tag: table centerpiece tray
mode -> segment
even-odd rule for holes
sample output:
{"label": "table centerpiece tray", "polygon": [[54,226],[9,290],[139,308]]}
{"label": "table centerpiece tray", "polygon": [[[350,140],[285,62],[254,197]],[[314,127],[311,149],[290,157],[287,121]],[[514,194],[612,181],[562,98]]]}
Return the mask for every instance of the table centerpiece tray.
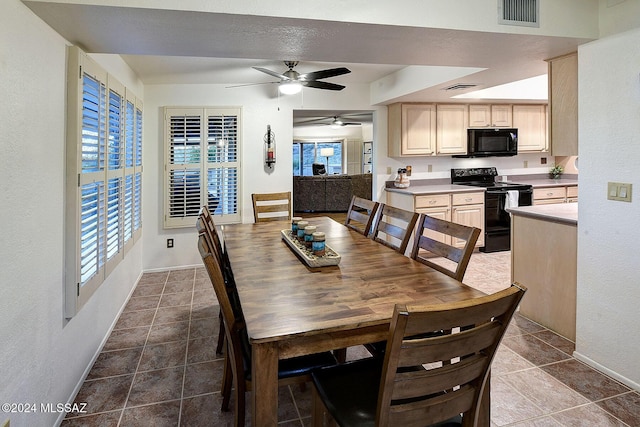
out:
{"label": "table centerpiece tray", "polygon": [[293,251],[310,267],[321,267],[338,265],[341,260],[341,256],[328,245],[325,244],[325,256],[318,256],[314,255],[310,248],[308,248],[294,237],[290,229],[285,229],[281,231],[282,238]]}

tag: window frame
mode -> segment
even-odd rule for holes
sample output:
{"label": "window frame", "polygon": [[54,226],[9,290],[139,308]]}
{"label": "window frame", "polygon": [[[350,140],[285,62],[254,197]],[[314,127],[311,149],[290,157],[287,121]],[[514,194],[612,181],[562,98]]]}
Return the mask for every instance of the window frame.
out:
{"label": "window frame", "polygon": [[[190,227],[194,228],[201,205],[208,204],[218,224],[241,223],[241,187],[242,107],[169,107],[164,109],[164,145],[163,228],[168,229]],[[232,207],[229,212],[226,207],[222,213],[211,207],[209,183],[210,171],[219,170],[223,180],[230,188],[224,194],[222,203]],[[183,194],[184,199],[183,214],[179,215],[179,210],[174,204],[176,200],[175,181],[175,172],[183,172],[185,176],[190,175],[192,179],[185,178]],[[217,149],[212,134],[217,129],[213,123],[213,118],[221,118],[222,137],[228,145],[221,145],[222,157],[217,162]],[[183,140],[184,147],[193,147],[193,153],[175,156],[175,147],[179,146],[178,140]],[[235,122],[235,126],[225,127],[226,118]],[[180,129],[179,122],[182,117],[185,121],[184,127]],[[191,186],[196,188],[197,194],[187,188]],[[190,132],[193,142],[186,141]],[[235,195],[231,189],[235,187]],[[212,153],[212,146],[216,153]]]}
{"label": "window frame", "polygon": [[[127,99],[132,99],[140,109],[140,121],[142,117],[142,102],[129,90],[77,47],[71,45],[68,49],[67,86],[67,108],[65,214],[65,318],[71,318],[81,309],[142,235],[142,224],[125,239],[124,218],[124,184],[127,171],[142,178],[142,150],[135,151],[133,168],[125,168],[124,156],[127,123],[126,114]],[[134,144],[142,142],[141,125],[136,122],[133,133]],[[132,203],[142,206],[142,187],[132,197]]]}
{"label": "window frame", "polygon": [[[341,170],[340,174],[346,174],[346,170],[345,165],[347,141],[345,138],[331,138],[323,137],[319,138],[296,138],[293,142],[293,148],[297,145],[300,146],[299,154],[300,174],[296,174],[296,169],[292,163],[293,176],[311,176],[313,175],[304,175],[303,152],[302,146],[306,145],[314,145],[315,156],[313,158],[320,163],[325,164],[325,158],[320,155],[320,150],[322,144],[339,144],[341,147],[340,156]],[[296,160],[295,156],[291,156],[293,157],[292,161],[295,162]],[[327,170],[327,174],[333,174]],[[335,153],[333,157],[338,156]]]}

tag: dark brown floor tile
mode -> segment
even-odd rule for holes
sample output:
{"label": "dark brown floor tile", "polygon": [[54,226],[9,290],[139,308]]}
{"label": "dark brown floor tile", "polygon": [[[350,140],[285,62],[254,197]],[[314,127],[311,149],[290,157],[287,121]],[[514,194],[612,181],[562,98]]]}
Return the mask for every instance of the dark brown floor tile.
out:
{"label": "dark brown floor tile", "polygon": [[573,407],[590,403],[589,401],[578,393],[572,390],[554,378],[538,368],[536,368],[504,375],[496,379],[502,381],[508,384],[520,394],[540,408],[544,410],[546,415],[552,413],[550,412],[565,410]]}
{"label": "dark brown floor tile", "polygon": [[526,318],[518,313],[515,313],[512,319],[511,324],[526,332],[531,333],[537,332],[547,329],[542,326]]}
{"label": "dark brown floor tile", "polygon": [[154,309],[157,308],[160,299],[160,295],[155,295],[151,296],[131,297],[124,309],[123,312],[126,312],[138,310]]}
{"label": "dark brown floor tile", "polygon": [[631,392],[596,403],[608,412],[629,425],[630,426],[640,426],[640,394],[637,392]]}
{"label": "dark brown floor tile", "polygon": [[213,289],[212,284],[209,277],[208,276],[200,277],[196,277],[196,278],[194,282],[194,290],[200,290]]}
{"label": "dark brown floor tile", "polygon": [[130,328],[141,326],[151,325],[153,321],[156,311],[155,309],[149,309],[147,310],[141,310],[137,311],[123,312],[120,316],[114,328],[114,330]]}
{"label": "dark brown floor tile", "polygon": [[191,311],[189,306],[177,306],[173,307],[162,307],[158,308],[155,318],[153,322],[155,325],[167,323],[172,323],[185,321],[189,320]]}
{"label": "dark brown floor tile", "polygon": [[154,272],[144,273],[138,282],[138,286],[144,284],[165,283],[169,274],[167,270],[162,272]]}
{"label": "dark brown floor tile", "polygon": [[164,294],[184,292],[192,292],[194,287],[194,283],[192,279],[184,280],[172,282],[167,283],[164,290]]}
{"label": "dark brown floor tile", "polygon": [[85,381],[79,391],[73,403],[86,403],[86,409],[89,414],[93,414],[121,409],[124,408],[126,398],[135,375],[124,375],[122,376],[106,378],[89,381]]}
{"label": "dark brown floor tile", "polygon": [[135,374],[142,352],[142,347],[135,348],[103,352],[99,355],[87,377],[88,380],[100,378],[109,377],[126,374]]}
{"label": "dark brown floor tile", "polygon": [[189,339],[188,348],[187,363],[194,363],[214,360],[223,357],[222,355],[216,355],[215,351],[217,344],[217,336],[211,336],[190,340]]}
{"label": "dark brown floor tile", "polygon": [[575,350],[575,343],[549,330],[544,330],[539,332],[533,333],[532,335],[540,339],[554,347],[564,352],[569,355],[572,355]]}
{"label": "dark brown floor tile", "polygon": [[80,417],[70,418],[65,418],[60,425],[62,427],[117,427],[121,416],[122,410],[115,411]]}
{"label": "dark brown floor tile", "polygon": [[200,338],[208,336],[217,336],[219,329],[219,319],[217,316],[212,318],[198,319],[194,319],[191,321],[189,338],[192,339]]}
{"label": "dark brown floor tile", "polygon": [[203,304],[195,301],[195,298],[192,307],[191,318],[194,319],[213,317],[218,317],[220,309],[216,300],[214,303]]}
{"label": "dark brown floor tile", "polygon": [[503,380],[503,377],[492,377],[491,384],[491,420],[493,424],[500,426],[507,425],[522,420],[542,416],[544,415],[544,411],[528,399],[520,394],[509,384]]}
{"label": "dark brown floor tile", "polygon": [[[221,397],[219,393],[186,398],[183,401],[180,425],[183,427],[204,427],[211,426],[230,427],[234,425],[234,401],[231,402],[230,410],[226,412],[221,412]],[[245,425],[251,425],[250,418],[250,412],[247,407],[245,418]],[[247,395],[247,398],[251,396]]]}
{"label": "dark brown floor tile", "polygon": [[173,282],[189,280],[195,280],[195,268],[189,268],[187,269],[170,270],[167,282]]}
{"label": "dark brown floor tile", "polygon": [[184,365],[186,358],[186,349],[187,345],[186,341],[177,341],[179,342],[174,342],[150,345],[145,346],[138,370],[141,371],[154,370]]}
{"label": "dark brown floor tile", "polygon": [[213,289],[206,289],[204,290],[195,290],[193,297],[193,303],[201,305],[213,305],[218,303],[217,298]]}
{"label": "dark brown floor tile", "polygon": [[159,283],[147,284],[138,284],[136,288],[132,294],[132,297],[150,296],[157,295],[161,295],[163,291],[164,287],[164,282]]}
{"label": "dark brown floor tile", "polygon": [[[297,420],[299,424],[299,415],[296,407],[294,401],[290,387],[299,387],[299,384],[288,386],[283,386],[279,388],[278,399],[278,422]],[[251,405],[251,401],[248,401],[247,405]],[[306,388],[309,388],[309,383]]]}
{"label": "dark brown floor tile", "polygon": [[570,358],[570,356],[563,352],[554,348],[540,340],[530,335],[523,335],[519,336],[514,336],[503,338],[503,345],[504,345],[535,365],[538,366],[563,360]]}
{"label": "dark brown floor tile", "polygon": [[628,388],[614,380],[582,363],[574,359],[568,359],[568,360],[540,367],[546,372],[592,401],[599,400],[614,396],[630,391]]}
{"label": "dark brown floor tile", "polygon": [[149,426],[160,427],[174,427],[178,425],[180,413],[180,400],[171,401],[144,406],[129,408],[125,409],[119,427],[145,427]]}
{"label": "dark brown floor tile", "polygon": [[554,414],[553,418],[561,423],[562,426],[569,427],[596,426],[601,427],[628,427],[624,423],[609,414],[601,408],[594,404],[574,408]]}
{"label": "dark brown floor tile", "polygon": [[185,375],[184,389],[183,396],[188,397],[216,392],[220,392],[222,375],[224,367],[224,360],[217,360],[206,362],[187,365]]}
{"label": "dark brown floor tile", "polygon": [[189,324],[188,320],[183,322],[178,322],[165,324],[153,325],[149,334],[147,344],[156,344],[177,341],[186,341],[188,336]]}
{"label": "dark brown floor tile", "polygon": [[140,327],[116,330],[112,332],[104,346],[103,351],[117,350],[121,349],[139,347],[144,345],[151,328],[149,325]]}
{"label": "dark brown floor tile", "polygon": [[306,383],[304,388],[302,388],[298,385],[292,385],[290,389],[294,397],[295,402],[298,409],[299,413],[302,418],[306,417],[310,417],[312,412],[312,390],[314,386],[311,382]]}
{"label": "dark brown floor tile", "polygon": [[189,292],[164,293],[161,298],[159,306],[163,307],[184,306],[191,305],[193,297],[193,291],[187,291]]}
{"label": "dark brown floor tile", "polygon": [[171,400],[180,399],[184,373],[184,366],[176,367],[152,371],[138,372],[135,377],[127,403],[127,407],[137,406]]}
{"label": "dark brown floor tile", "polygon": [[[562,427],[564,426],[550,416],[546,416],[544,417],[538,418],[515,423],[513,424],[509,424],[510,427]],[[497,426],[496,424],[492,423],[492,427]]]}

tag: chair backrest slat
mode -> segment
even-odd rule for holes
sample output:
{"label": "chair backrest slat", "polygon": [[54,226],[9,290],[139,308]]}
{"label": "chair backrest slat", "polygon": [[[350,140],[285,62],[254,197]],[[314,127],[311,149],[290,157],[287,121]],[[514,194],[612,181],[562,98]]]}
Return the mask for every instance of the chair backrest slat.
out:
{"label": "chair backrest slat", "polygon": [[380,205],[378,214],[373,227],[373,239],[404,254],[405,252],[419,216],[418,213],[409,211],[383,204]]}
{"label": "chair backrest slat", "polygon": [[[411,254],[412,258],[448,275],[458,280],[462,280],[481,230],[477,228],[451,222],[432,217],[425,214],[421,214],[416,229],[413,246]],[[445,258],[457,264],[455,270],[446,267],[433,261],[428,255]],[[453,240],[451,244],[440,241],[430,235],[424,235],[428,229],[441,235],[449,236]],[[462,240],[464,243],[462,247],[453,246],[455,239]],[[423,253],[428,252],[427,256]]]}
{"label": "chair backrest slat", "polygon": [[252,194],[253,209],[255,222],[264,222],[278,220],[291,220],[291,192],[279,192],[277,193],[256,193]]}
{"label": "chair backrest slat", "polygon": [[[416,426],[441,422],[462,413],[465,425],[476,425],[481,400],[491,364],[501,340],[516,309],[527,289],[515,283],[511,288],[486,296],[465,301],[433,305],[395,306],[386,349],[378,402],[377,425]],[[432,333],[441,329],[442,333]]]}
{"label": "chair backrest slat", "polygon": [[373,223],[380,203],[365,199],[357,196],[353,196],[348,210],[345,225],[350,228],[368,237],[372,229]]}

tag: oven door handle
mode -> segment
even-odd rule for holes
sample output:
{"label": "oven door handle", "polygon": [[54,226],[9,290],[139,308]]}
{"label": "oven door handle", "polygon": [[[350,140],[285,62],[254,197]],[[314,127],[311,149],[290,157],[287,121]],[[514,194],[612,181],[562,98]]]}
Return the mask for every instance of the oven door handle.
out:
{"label": "oven door handle", "polygon": [[[495,195],[500,195],[507,194],[507,190],[488,190],[487,189],[486,194]],[[514,190],[522,193],[533,193],[533,189],[522,189],[520,190]]]}

